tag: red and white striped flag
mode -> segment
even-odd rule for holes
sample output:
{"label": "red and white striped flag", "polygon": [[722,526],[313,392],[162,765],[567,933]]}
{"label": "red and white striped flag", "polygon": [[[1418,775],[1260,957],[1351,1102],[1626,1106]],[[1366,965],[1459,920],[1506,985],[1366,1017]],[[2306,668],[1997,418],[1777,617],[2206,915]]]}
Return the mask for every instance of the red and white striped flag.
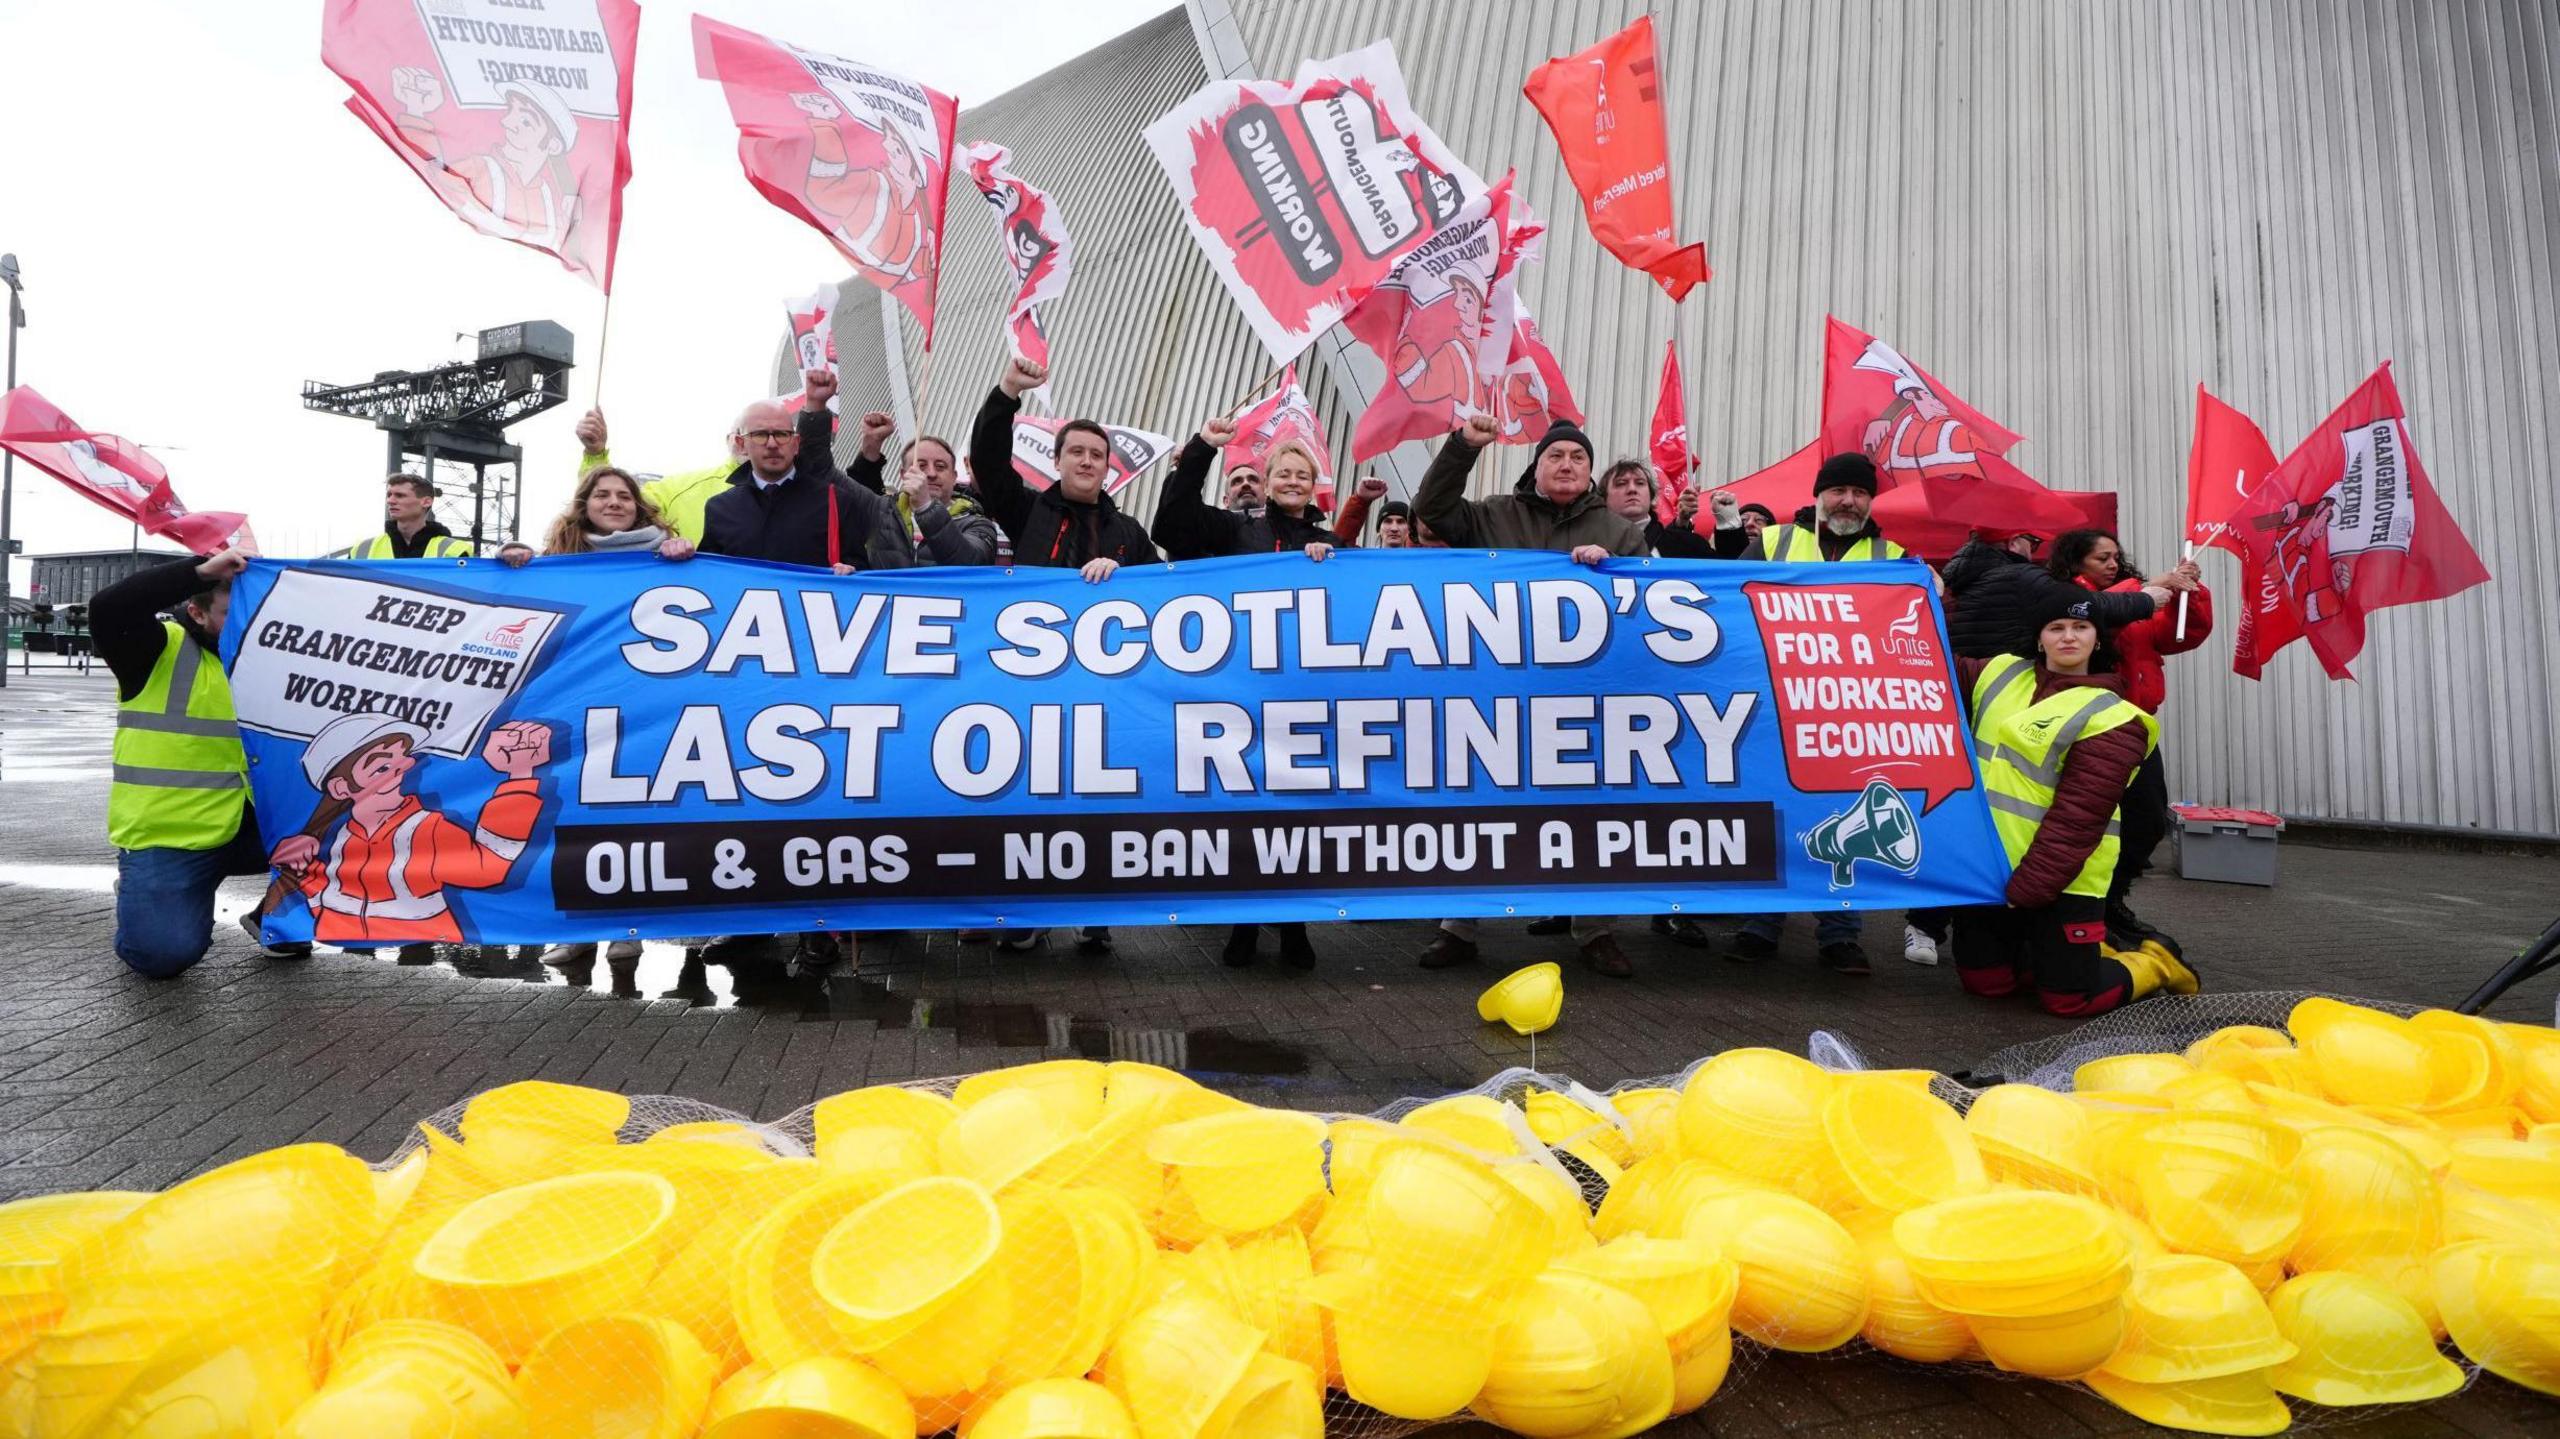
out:
{"label": "red and white striped flag", "polygon": [[172,540],[199,554],[213,554],[229,546],[256,553],[256,540],[243,515],[226,512],[192,513],[176,496],[164,465],[140,447],[116,435],[83,429],[30,387],[21,386],[0,396],[0,447],[100,506],[139,525],[144,532]]}

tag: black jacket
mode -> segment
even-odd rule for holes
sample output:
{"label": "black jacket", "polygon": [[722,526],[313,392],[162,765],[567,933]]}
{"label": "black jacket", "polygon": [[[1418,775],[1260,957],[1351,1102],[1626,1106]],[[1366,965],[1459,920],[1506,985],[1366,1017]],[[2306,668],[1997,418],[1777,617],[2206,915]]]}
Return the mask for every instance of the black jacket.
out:
{"label": "black jacket", "polygon": [[821,407],[804,409],[797,420],[800,448],[793,477],[769,492],[756,485],[752,465],[740,464],[706,507],[701,552],[823,568],[828,565],[829,492],[834,493],[838,558],[857,568],[905,568],[910,561],[893,509],[881,495],[853,484],[835,464],[832,454],[832,416]]}
{"label": "black jacket", "polygon": [[2037,616],[2048,610],[2051,599],[2062,597],[2092,600],[2100,632],[2109,633],[2125,624],[2149,617],[2156,608],[2152,599],[2138,591],[2090,593],[2045,571],[2041,565],[1981,540],[1971,540],[1941,569],[1949,599],[1948,638],[1957,655],[1973,658],[2036,654]]}
{"label": "black jacket", "polygon": [[1168,557],[1177,560],[1260,553],[1302,551],[1309,544],[1349,547],[1328,525],[1322,512],[1311,504],[1297,517],[1273,507],[1243,514],[1208,505],[1202,491],[1218,448],[1196,435],[1184,447],[1162,491],[1150,536]]}
{"label": "black jacket", "polygon": [[1015,563],[1035,567],[1079,568],[1094,558],[1109,558],[1124,564],[1153,564],[1163,559],[1139,522],[1121,512],[1107,493],[1098,494],[1092,504],[1069,501],[1056,485],[1034,492],[1014,469],[1013,429],[1020,402],[998,388],[991,391],[975,420],[968,444],[971,478],[990,514],[1012,540]]}
{"label": "black jacket", "polygon": [[[1726,559],[1739,557],[1743,546],[1739,543],[1740,530],[1718,531],[1714,540],[1699,534],[1693,527],[1680,525],[1665,526],[1657,517],[1646,521],[1646,539],[1656,554],[1667,557],[1694,559]],[[1728,554],[1724,541],[1728,534],[1735,537]]]}
{"label": "black jacket", "polygon": [[886,489],[884,459],[857,454],[847,468],[852,482],[883,496],[891,506],[894,531],[900,541],[914,540],[908,561],[916,567],[993,565],[996,561],[1002,536],[973,495],[955,491],[950,504],[932,504],[913,511],[916,534],[910,535],[895,513],[901,496]]}
{"label": "black jacket", "polygon": [[177,620],[183,632],[209,652],[217,651],[217,637],[200,631],[180,612],[185,601],[207,588],[195,571],[202,560],[192,556],[140,571],[99,590],[89,602],[89,629],[96,651],[117,679],[120,699],[129,700],[142,690],[168,642],[160,616],[165,612]]}

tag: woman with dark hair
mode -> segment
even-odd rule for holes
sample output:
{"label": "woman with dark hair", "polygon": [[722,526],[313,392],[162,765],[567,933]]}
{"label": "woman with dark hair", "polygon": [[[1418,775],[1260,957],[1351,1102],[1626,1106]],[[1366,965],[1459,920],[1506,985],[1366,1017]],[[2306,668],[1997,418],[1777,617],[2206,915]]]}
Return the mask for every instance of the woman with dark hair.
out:
{"label": "woman with dark hair", "polygon": [[[2176,566],[2172,574],[2192,583],[2182,638],[2175,605],[2158,607],[2149,617],[2120,625],[2110,635],[2098,667],[2120,673],[2127,700],[2155,715],[2165,699],[2164,656],[2195,649],[2210,635],[2213,619],[2210,592],[2197,581],[2198,569],[2191,560]],[[2123,842],[2107,898],[2106,922],[2121,948],[2132,948],[2142,937],[2163,937],[2134,913],[2129,904],[2130,889],[2149,865],[2150,855],[2169,830],[2171,818],[2162,759],[2156,746],[2136,775],[2124,801]],[[2047,561],[2048,573],[2093,592],[2124,592],[2141,589],[2145,582],[2114,534],[2101,528],[2069,530],[2056,538]]]}
{"label": "woman with dark hair", "polygon": [[2157,743],[2158,720],[2123,697],[2121,675],[2096,672],[2091,665],[2101,643],[2094,598],[2062,591],[2040,606],[2031,654],[1957,661],[1995,827],[2013,869],[2003,903],[1961,910],[1955,918],[1956,968],[1967,993],[1995,998],[2032,990],[2049,1013],[2084,1018],[2163,990],[2193,994],[2196,978],[2168,949],[2153,944],[2110,955],[2103,947],[2105,895],[2117,862],[2120,809],[2128,784]]}

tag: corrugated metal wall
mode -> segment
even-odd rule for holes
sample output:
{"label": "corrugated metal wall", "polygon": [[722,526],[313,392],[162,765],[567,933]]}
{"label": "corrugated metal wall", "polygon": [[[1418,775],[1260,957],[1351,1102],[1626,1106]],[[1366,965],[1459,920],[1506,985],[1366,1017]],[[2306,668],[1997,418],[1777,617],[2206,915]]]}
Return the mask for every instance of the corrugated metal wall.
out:
{"label": "corrugated metal wall", "polygon": [[[1545,261],[1523,284],[1607,451],[1640,451],[1663,342],[1678,332],[1688,373],[1693,442],[1710,474],[1743,475],[1809,439],[1817,417],[1822,316],[1829,311],[1890,339],[2028,440],[2012,457],[2057,487],[2120,490],[2129,551],[2154,569],[2174,559],[2196,382],[2255,416],[2281,453],[2381,360],[2393,359],[2421,457],[2498,580],[2457,599],[2378,617],[2355,685],[2330,684],[2299,645],[2258,685],[2230,676],[2228,631],[2173,665],[2167,743],[2178,797],[2333,818],[2560,834],[2560,593],[2547,558],[2560,538],[2560,18],[2547,0],[1695,0],[1658,6],[1682,236],[1705,239],[1717,278],[1678,309],[1594,244],[1520,80],[1539,60],[1588,45],[1646,8],[1630,3],[1451,0],[1194,0],[1205,20],[1230,19],[1260,74],[1287,75],[1299,59],[1392,39],[1422,116],[1488,178],[1516,164],[1523,194],[1554,223]],[[1267,366],[1185,234],[1138,132],[1203,76],[1192,29],[1179,11],[963,118],[963,131],[1012,143],[1026,175],[1055,187],[1078,235],[1079,270],[1058,318],[1062,398],[1076,410],[1173,431],[1191,425]],[[952,253],[926,420],[955,432],[993,371],[1003,294],[973,192],[954,187]],[[1338,442],[1349,432],[1323,366],[1307,366]],[[2226,556],[2204,561],[2218,593],[2237,579]],[[877,316],[848,309],[847,335],[877,335]]]}

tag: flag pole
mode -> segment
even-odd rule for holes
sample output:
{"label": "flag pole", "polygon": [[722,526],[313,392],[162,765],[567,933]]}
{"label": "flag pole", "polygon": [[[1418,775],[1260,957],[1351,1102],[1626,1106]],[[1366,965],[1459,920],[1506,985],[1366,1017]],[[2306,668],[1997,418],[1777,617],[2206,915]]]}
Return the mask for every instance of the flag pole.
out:
{"label": "flag pole", "polygon": [[[2185,640],[2186,634],[2190,592],[2181,590],[2178,595],[2177,613],[2174,638],[2181,643]],[[2192,560],[2195,547],[2191,539],[2185,543],[2182,555],[2182,563]]]}
{"label": "flag pole", "polygon": [[601,390],[607,344],[609,337],[611,306],[611,293],[609,288],[605,293],[595,360],[593,392],[591,396],[591,408],[601,409]]}
{"label": "flag pole", "polygon": [[1285,372],[1291,361],[1284,360],[1252,384],[1239,396],[1219,407],[1216,413],[1218,417],[1224,417],[1258,394],[1260,390],[1276,382]]}

